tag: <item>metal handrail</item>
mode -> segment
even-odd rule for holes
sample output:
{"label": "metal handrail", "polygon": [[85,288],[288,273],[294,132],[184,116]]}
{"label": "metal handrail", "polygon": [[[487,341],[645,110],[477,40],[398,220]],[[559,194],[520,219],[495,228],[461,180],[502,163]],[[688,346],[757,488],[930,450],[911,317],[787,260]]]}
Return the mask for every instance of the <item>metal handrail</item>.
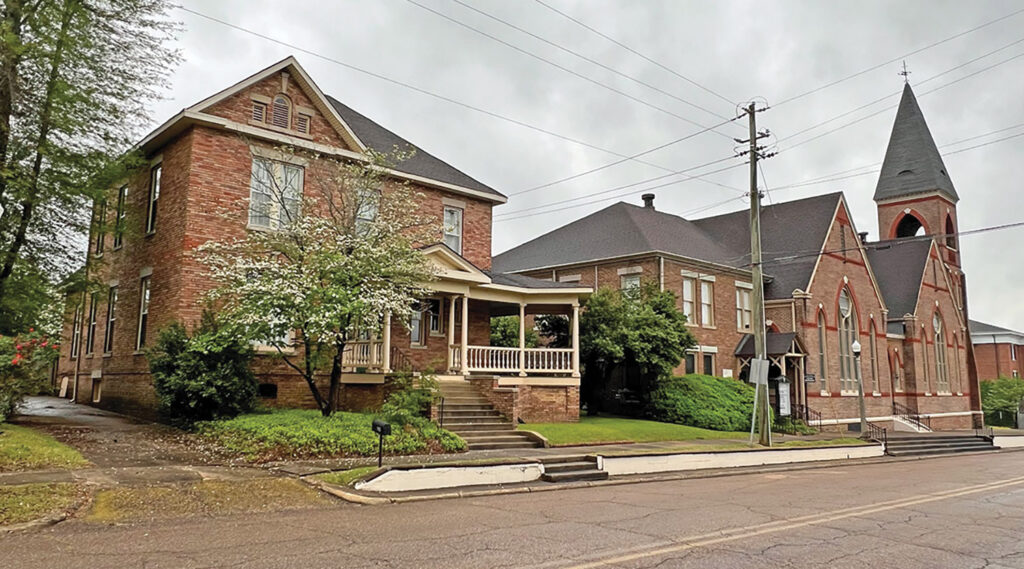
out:
{"label": "metal handrail", "polygon": [[893,400],[892,404],[893,414],[898,417],[908,421],[912,421],[922,428],[927,428],[930,432],[931,430],[930,416],[924,416],[912,410],[907,406]]}
{"label": "metal handrail", "polygon": [[883,448],[887,447],[887,429],[884,428],[874,423],[867,422],[867,432],[863,435],[867,438],[883,444]]}

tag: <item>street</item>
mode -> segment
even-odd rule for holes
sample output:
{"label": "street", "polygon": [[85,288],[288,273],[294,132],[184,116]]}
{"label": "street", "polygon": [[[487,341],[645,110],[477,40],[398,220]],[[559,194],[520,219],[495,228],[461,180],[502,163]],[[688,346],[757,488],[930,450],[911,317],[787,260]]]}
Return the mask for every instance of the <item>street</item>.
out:
{"label": "street", "polygon": [[0,537],[4,568],[225,567],[283,568],[434,567],[543,567],[547,568],[648,567],[922,567],[1024,567],[1024,453],[1011,452],[695,480],[659,482],[383,506],[361,506],[339,503],[337,508],[217,518],[198,518],[113,527],[72,520],[42,531]]}

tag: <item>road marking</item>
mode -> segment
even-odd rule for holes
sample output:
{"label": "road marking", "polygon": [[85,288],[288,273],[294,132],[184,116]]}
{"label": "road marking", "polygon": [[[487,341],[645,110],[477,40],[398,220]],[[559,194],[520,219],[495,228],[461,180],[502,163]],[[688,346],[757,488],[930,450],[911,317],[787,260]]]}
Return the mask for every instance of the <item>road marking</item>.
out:
{"label": "road marking", "polygon": [[823,513],[815,514],[738,528],[733,528],[690,537],[688,542],[633,553],[620,555],[575,565],[563,566],[563,569],[591,569],[675,553],[716,544],[829,522],[841,520],[862,515],[879,513],[922,504],[946,500],[963,496],[1024,484],[1024,476],[995,482],[991,482],[952,490],[881,502]]}

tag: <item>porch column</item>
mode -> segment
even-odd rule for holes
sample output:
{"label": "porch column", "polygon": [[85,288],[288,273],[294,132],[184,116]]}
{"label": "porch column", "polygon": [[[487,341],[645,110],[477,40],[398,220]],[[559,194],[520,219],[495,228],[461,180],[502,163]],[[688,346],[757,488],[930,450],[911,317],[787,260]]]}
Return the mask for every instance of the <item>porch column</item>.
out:
{"label": "porch column", "polygon": [[524,377],[527,375],[525,369],[525,308],[526,304],[521,302],[519,305],[519,376]]}
{"label": "porch column", "polygon": [[572,324],[572,377],[577,378],[581,376],[580,372],[579,349],[580,351],[579,332],[579,305],[573,305]]}
{"label": "porch column", "polygon": [[468,364],[468,328],[469,324],[468,311],[469,313],[468,295],[462,296],[461,339],[461,344],[460,348],[461,354],[461,360],[460,373],[467,376],[469,371]]}
{"label": "porch column", "polygon": [[448,371],[455,371],[452,350],[455,343],[455,305],[457,297],[451,296],[449,299],[449,305],[447,343],[447,351]]}
{"label": "porch column", "polygon": [[383,373],[391,373],[391,367],[390,355],[391,345],[391,313],[387,312],[384,317],[383,335],[382,344],[382,369]]}

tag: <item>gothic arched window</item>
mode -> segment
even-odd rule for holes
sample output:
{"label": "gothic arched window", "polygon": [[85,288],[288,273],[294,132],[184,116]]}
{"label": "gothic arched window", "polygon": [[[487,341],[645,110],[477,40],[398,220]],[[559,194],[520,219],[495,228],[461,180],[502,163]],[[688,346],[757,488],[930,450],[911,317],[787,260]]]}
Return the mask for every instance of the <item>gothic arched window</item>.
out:
{"label": "gothic arched window", "polygon": [[944,337],[943,322],[940,315],[937,311],[933,317],[934,345],[935,354],[936,386],[937,392],[942,393],[950,393],[946,353],[947,349]]}
{"label": "gothic arched window", "polygon": [[853,342],[857,341],[858,335],[857,316],[849,290],[845,288],[840,293],[838,304],[838,329],[840,360],[840,391],[848,392],[857,391],[856,363],[852,348]]}
{"label": "gothic arched window", "polygon": [[827,356],[826,343],[827,339],[826,330],[826,319],[823,311],[819,311],[818,316],[818,370],[820,378],[822,392],[828,392],[827,371]]}

